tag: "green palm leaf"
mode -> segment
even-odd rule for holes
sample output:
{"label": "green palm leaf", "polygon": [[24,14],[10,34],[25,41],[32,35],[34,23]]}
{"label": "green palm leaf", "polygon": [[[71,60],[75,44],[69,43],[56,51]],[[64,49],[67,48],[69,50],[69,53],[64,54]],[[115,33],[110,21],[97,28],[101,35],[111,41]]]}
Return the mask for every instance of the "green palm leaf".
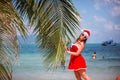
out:
{"label": "green palm leaf", "polygon": [[37,38],[36,41],[40,49],[43,49],[43,52],[40,53],[43,54],[44,62],[45,62],[47,66],[52,67],[58,67],[58,64],[59,66],[61,62],[65,60],[65,54],[62,44],[61,45],[62,40],[63,40],[69,43],[71,42],[71,40],[75,38],[78,30],[80,29],[80,17],[71,0],[13,0],[14,4],[14,5],[18,11],[23,17],[24,18],[28,18],[31,23],[31,24],[34,29],[34,33],[37,34]]}
{"label": "green palm leaf", "polygon": [[6,71],[7,69],[3,66],[4,65],[0,63],[0,74],[1,72],[0,76],[0,80],[11,80],[12,76],[10,75],[12,74]]}
{"label": "green palm leaf", "polygon": [[52,67],[58,67],[63,60],[65,60],[65,53],[62,44],[61,45],[62,40],[64,40],[70,42],[71,40],[71,38],[75,38],[76,33],[80,28],[80,24],[79,18],[80,18],[78,13],[70,0],[40,0],[39,7],[34,13],[33,18],[32,16],[32,21],[35,28],[34,27],[34,32],[39,35],[37,35],[37,42],[39,45],[39,47],[43,49],[44,62],[45,62],[47,66]]}
{"label": "green palm leaf", "polygon": [[7,1],[9,0],[2,0],[2,1],[0,0],[0,80],[11,80],[12,78],[12,68],[13,64],[17,61],[15,60],[18,60],[19,56],[18,51],[19,53],[18,41],[17,34],[17,30],[20,31],[20,32],[22,36],[26,36],[26,28],[24,26],[22,21],[20,17],[17,13],[13,7],[11,0]]}

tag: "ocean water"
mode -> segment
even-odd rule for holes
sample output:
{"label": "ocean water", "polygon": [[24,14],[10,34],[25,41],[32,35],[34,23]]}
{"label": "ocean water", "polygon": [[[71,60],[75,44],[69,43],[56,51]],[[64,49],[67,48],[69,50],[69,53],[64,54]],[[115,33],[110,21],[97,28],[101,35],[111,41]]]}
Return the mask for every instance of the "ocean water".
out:
{"label": "ocean water", "polygon": [[[68,70],[67,67],[69,60],[69,56],[70,55],[66,54],[67,57],[65,66],[66,66],[65,70],[61,69],[63,68],[58,68],[58,70],[52,71],[47,71],[47,69],[43,66],[41,58],[41,51],[37,48],[35,44],[23,44],[21,45],[20,56],[20,64],[18,65],[13,66],[13,80],[75,80],[75,78],[73,72]],[[87,73],[91,79],[92,80],[115,80],[116,76],[119,75],[120,75],[120,44],[119,44],[116,46],[102,46],[99,44],[86,44],[86,46],[82,54],[86,60],[87,64]],[[96,59],[92,59],[91,56],[93,52],[96,52],[97,56],[97,58]],[[105,57],[103,60],[102,56],[104,53]]]}

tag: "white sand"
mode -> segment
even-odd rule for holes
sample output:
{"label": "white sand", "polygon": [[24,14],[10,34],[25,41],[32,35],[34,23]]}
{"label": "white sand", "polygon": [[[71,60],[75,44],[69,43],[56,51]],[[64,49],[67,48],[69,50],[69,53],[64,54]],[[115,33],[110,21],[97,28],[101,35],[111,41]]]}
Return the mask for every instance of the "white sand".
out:
{"label": "white sand", "polygon": [[[13,80],[75,80],[75,79],[74,75],[72,71],[61,71],[49,72],[45,72],[41,71],[43,72],[37,71],[28,71],[24,72],[14,72],[13,76]],[[109,71],[99,72],[95,71],[97,72],[93,71],[95,72],[89,72],[88,70],[88,74],[91,79],[92,80],[115,80],[115,79],[117,75],[115,74],[113,73],[115,72]]]}

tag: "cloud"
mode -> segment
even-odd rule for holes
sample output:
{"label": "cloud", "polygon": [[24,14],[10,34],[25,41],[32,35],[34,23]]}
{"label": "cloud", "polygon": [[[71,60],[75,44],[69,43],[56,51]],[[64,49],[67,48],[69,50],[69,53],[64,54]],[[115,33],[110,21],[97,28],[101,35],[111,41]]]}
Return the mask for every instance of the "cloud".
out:
{"label": "cloud", "polygon": [[94,16],[94,20],[99,24],[99,22],[102,26],[103,24],[103,28],[108,31],[115,30],[120,30],[120,24],[116,23],[113,22],[115,21],[108,20],[103,17],[99,16]]}
{"label": "cloud", "polygon": [[110,7],[108,8],[116,11],[120,11],[119,8],[120,10],[120,0],[93,0],[95,1],[94,8],[97,10],[99,10],[106,7]]}
{"label": "cloud", "polygon": [[104,0],[102,1],[106,4],[111,4],[111,3],[115,5],[119,5],[120,4],[120,0]]}
{"label": "cloud", "polygon": [[97,22],[106,22],[106,19],[104,17],[96,16],[97,15],[93,16],[94,20]]}
{"label": "cloud", "polygon": [[114,6],[111,10],[112,17],[113,16],[120,16],[120,6]]}
{"label": "cloud", "polygon": [[114,3],[119,5],[120,4],[120,0],[113,0]]}
{"label": "cloud", "polygon": [[[116,24],[110,21],[107,21],[106,23],[105,21],[104,28],[110,31],[112,30],[117,31],[120,31],[120,24]],[[120,32],[119,32],[119,33],[120,33]]]}
{"label": "cloud", "polygon": [[110,13],[113,17],[120,16],[120,0],[102,0],[104,1],[100,0],[102,1],[96,0],[98,1],[95,0],[94,8],[97,10],[99,10],[106,7],[109,7]]}
{"label": "cloud", "polygon": [[114,1],[112,0],[104,0],[102,1],[106,4],[112,3]]}
{"label": "cloud", "polygon": [[110,22],[106,22],[104,25],[104,28],[107,30],[113,30],[114,28],[114,24],[113,23],[109,21]]}
{"label": "cloud", "polygon": [[116,24],[115,26],[115,30],[120,30],[120,24]]}
{"label": "cloud", "polygon": [[100,4],[98,3],[97,2],[94,6],[94,7],[96,10],[100,10]]}

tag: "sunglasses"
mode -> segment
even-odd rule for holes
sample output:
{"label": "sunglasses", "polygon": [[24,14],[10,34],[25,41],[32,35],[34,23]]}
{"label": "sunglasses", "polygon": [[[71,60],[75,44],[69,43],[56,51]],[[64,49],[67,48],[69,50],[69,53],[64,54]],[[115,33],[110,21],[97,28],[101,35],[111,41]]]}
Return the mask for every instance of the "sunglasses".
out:
{"label": "sunglasses", "polygon": [[87,39],[87,36],[83,33],[81,33],[81,36],[85,36],[83,37]]}

